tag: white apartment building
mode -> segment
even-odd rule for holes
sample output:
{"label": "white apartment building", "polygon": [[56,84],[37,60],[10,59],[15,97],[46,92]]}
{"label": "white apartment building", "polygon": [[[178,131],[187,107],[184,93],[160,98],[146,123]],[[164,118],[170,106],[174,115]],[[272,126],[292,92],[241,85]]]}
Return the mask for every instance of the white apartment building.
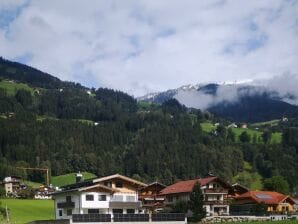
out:
{"label": "white apartment building", "polygon": [[141,203],[138,199],[138,188],[146,186],[146,184],[119,174],[109,176],[95,179],[66,186],[59,192],[52,194],[53,198],[55,201],[55,215],[56,219],[67,219],[71,218],[72,214],[116,214],[114,213],[126,214],[130,213],[137,214],[141,208]]}

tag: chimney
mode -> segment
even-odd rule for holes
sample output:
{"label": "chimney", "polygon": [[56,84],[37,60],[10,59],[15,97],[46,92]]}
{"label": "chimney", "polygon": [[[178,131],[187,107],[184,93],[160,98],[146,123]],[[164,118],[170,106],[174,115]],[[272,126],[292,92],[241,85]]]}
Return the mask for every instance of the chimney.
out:
{"label": "chimney", "polygon": [[83,176],[80,172],[80,170],[77,174],[76,172],[76,183],[82,182],[83,180]]}

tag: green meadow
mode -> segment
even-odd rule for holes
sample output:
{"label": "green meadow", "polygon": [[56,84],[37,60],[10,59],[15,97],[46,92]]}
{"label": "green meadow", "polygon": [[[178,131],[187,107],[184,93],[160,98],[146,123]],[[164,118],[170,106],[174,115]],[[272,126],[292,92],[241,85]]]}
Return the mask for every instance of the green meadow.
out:
{"label": "green meadow", "polygon": [[[51,184],[54,186],[59,186],[57,187],[64,186],[70,184],[76,183],[75,182],[75,174],[77,173],[71,173],[67,174],[58,176],[52,176],[51,179]],[[85,180],[97,177],[95,175],[91,173],[86,172],[82,172],[84,180]]]}
{"label": "green meadow", "polygon": [[[1,206],[0,204],[0,206],[5,208],[7,206],[9,213],[10,223],[18,224],[22,224],[27,223],[31,221],[38,220],[47,220],[54,219],[54,201],[52,200],[37,200],[17,199],[0,199]],[[0,223],[5,222],[1,216],[2,220]]]}
{"label": "green meadow", "polygon": [[11,81],[6,80],[2,80],[1,82],[0,80],[0,89],[4,89],[8,95],[15,95],[18,90],[23,89],[28,91],[32,93],[33,95],[34,89],[30,87],[26,84],[22,83],[18,83]]}
{"label": "green meadow", "polygon": [[[263,132],[259,130],[250,128],[232,128],[236,138],[236,141],[239,141],[239,136],[245,131],[249,134],[251,138],[251,142],[253,142],[254,137],[255,138],[257,143],[263,142],[262,141],[261,137]],[[208,133],[210,133],[216,129],[216,128],[213,123],[207,122],[205,122],[200,124],[202,128],[202,130]],[[271,142],[272,144],[276,144],[281,142],[282,138],[282,133],[278,132],[274,132],[276,133],[272,133]]]}

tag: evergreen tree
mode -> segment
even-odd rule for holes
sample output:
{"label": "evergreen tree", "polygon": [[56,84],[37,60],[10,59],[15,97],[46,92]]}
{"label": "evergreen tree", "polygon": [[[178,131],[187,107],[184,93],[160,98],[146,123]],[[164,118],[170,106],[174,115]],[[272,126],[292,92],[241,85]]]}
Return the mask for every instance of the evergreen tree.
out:
{"label": "evergreen tree", "polygon": [[265,143],[269,143],[272,137],[272,132],[269,130],[265,130],[262,134],[262,138],[264,142]]}
{"label": "evergreen tree", "polygon": [[203,194],[201,188],[201,186],[199,182],[196,182],[190,195],[189,207],[193,214],[192,218],[193,220],[191,221],[197,222],[204,218],[206,214],[205,210],[203,207],[203,199],[204,201]]}
{"label": "evergreen tree", "polygon": [[239,140],[244,143],[249,142],[250,142],[251,138],[249,134],[245,131],[241,133],[239,137]]}

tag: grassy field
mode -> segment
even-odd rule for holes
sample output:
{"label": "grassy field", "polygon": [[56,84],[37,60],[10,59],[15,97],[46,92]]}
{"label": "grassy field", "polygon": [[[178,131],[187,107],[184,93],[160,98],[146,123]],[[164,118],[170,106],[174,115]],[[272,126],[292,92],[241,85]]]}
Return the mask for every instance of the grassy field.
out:
{"label": "grassy field", "polygon": [[262,177],[258,172],[254,172],[251,165],[247,162],[244,162],[243,167],[243,171],[238,173],[237,175],[233,177],[233,182],[242,184],[252,190],[259,190],[263,189],[263,182]]}
{"label": "grassy field", "polygon": [[34,182],[26,180],[24,180],[24,183],[29,186],[33,188],[39,188],[39,186],[44,185],[42,183]]}
{"label": "grassy field", "polygon": [[228,222],[231,224],[270,224],[268,223],[273,224],[298,224],[298,220],[284,220],[280,221],[254,221],[238,222]]}
{"label": "grassy field", "polygon": [[[41,122],[46,120],[50,120],[57,121],[60,119],[57,118],[45,115],[38,115],[36,118],[37,121]],[[70,119],[73,121],[79,122],[83,124],[90,125],[94,125],[95,122],[91,120],[81,119]]]}
{"label": "grassy field", "polygon": [[34,91],[34,89],[30,87],[26,84],[22,83],[17,83],[5,80],[4,80],[0,82],[0,89],[5,89],[7,94],[10,95],[15,95],[18,90],[23,89],[31,92],[32,94]]}
{"label": "grassy field", "polygon": [[200,124],[202,128],[203,131],[210,133],[214,130],[215,130],[215,126],[211,123],[207,122],[202,123]]}
{"label": "grassy field", "polygon": [[[51,184],[54,186],[58,186],[58,187],[66,185],[75,183],[75,173],[71,173],[67,174],[58,176],[52,176],[51,180]],[[97,176],[91,173],[86,172],[82,172],[84,179],[85,180],[89,179],[94,178]]]}
{"label": "grassy field", "polygon": [[36,115],[36,120],[41,122],[45,120],[60,120],[58,118],[52,117],[45,115],[38,115],[37,117]]}
{"label": "grassy field", "polygon": [[274,119],[276,120],[272,120],[264,122],[259,122],[251,124],[251,126],[255,127],[264,126],[274,126],[279,125],[277,124],[281,121],[278,119]]}
{"label": "grassy field", "polygon": [[[239,141],[239,136],[240,136],[242,132],[246,131],[250,136],[251,138],[251,142],[253,142],[254,137],[256,140],[256,142],[262,142],[261,135],[262,135],[262,131],[257,130],[248,128],[232,128],[233,132],[234,132],[236,137],[236,141]],[[203,122],[205,123],[201,123],[202,130],[209,133],[216,129],[214,125],[212,123],[208,122]],[[274,133],[272,133],[271,142],[272,144],[276,144],[281,142],[282,138],[282,133],[278,132]]]}
{"label": "grassy field", "polygon": [[82,119],[72,119],[73,121],[77,121],[83,124],[90,125],[94,125],[94,121],[90,120]]}
{"label": "grassy field", "polygon": [[0,199],[1,206],[3,207],[7,206],[9,210],[10,216],[10,223],[18,224],[22,224],[35,220],[45,220],[54,219],[54,201],[52,200],[36,200],[14,199]]}

